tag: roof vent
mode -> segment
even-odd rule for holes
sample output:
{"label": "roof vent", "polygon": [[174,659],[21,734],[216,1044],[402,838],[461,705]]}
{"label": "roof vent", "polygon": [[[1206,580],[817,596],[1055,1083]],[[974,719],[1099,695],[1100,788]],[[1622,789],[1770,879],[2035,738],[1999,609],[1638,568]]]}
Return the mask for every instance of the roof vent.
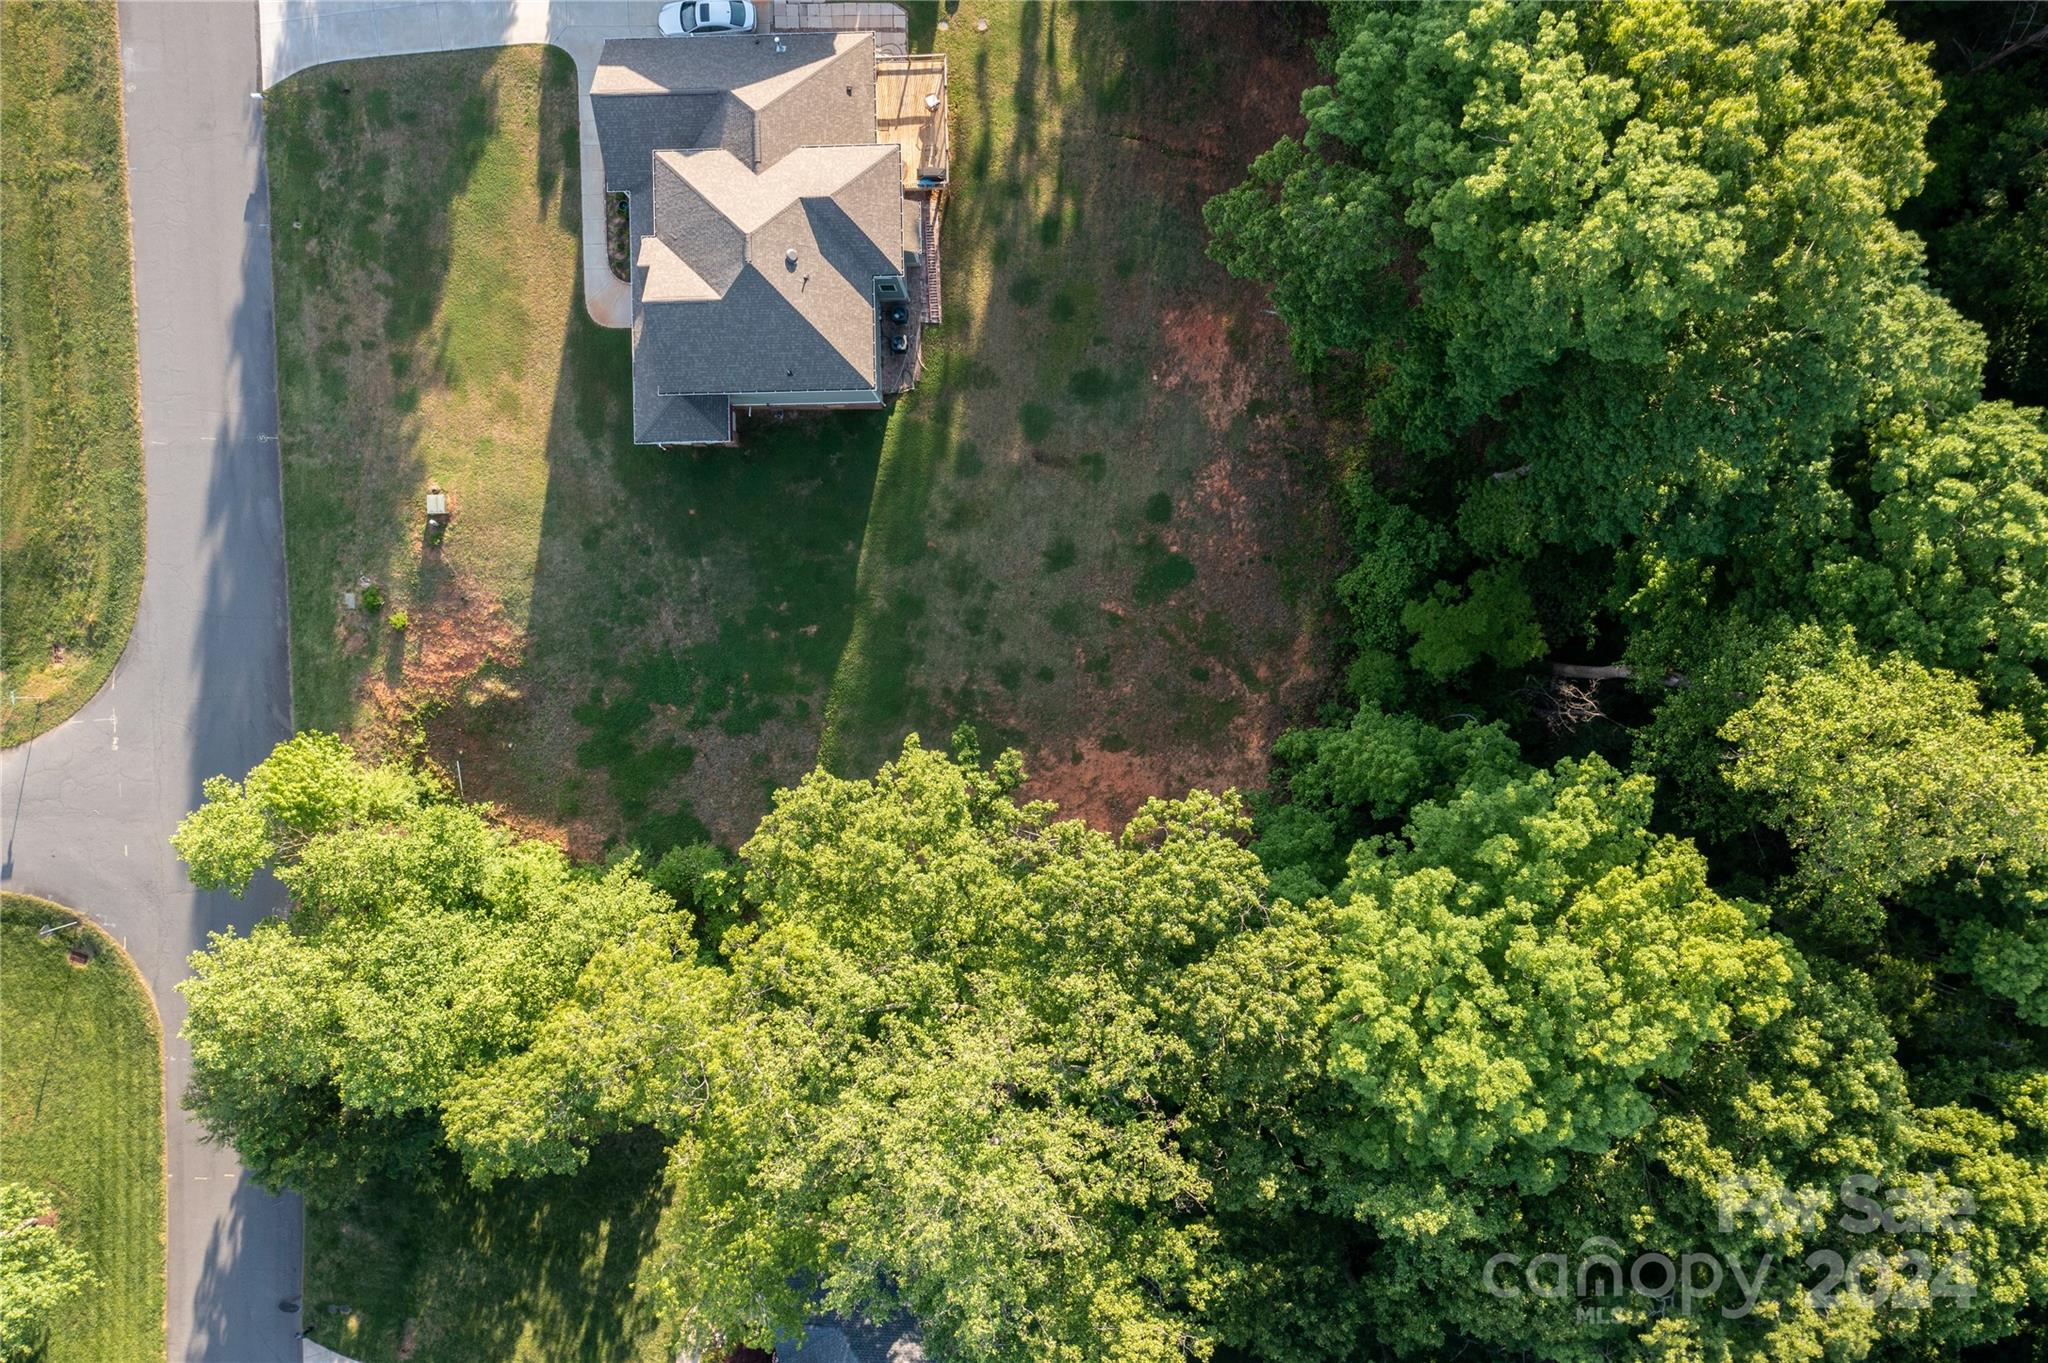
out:
{"label": "roof vent", "polygon": [[797,268],[799,259],[798,252],[795,248],[790,248],[785,255],[786,268],[792,272]]}

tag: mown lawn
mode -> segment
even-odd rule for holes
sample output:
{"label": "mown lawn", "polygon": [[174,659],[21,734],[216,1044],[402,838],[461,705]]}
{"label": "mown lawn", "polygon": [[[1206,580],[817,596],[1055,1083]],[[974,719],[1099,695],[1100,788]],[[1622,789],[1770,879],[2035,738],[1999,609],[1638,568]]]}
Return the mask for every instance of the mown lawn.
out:
{"label": "mown lawn", "polygon": [[[1123,817],[1147,794],[1258,781],[1272,732],[1321,693],[1317,632],[1331,561],[1311,414],[1295,396],[1276,323],[1203,256],[1199,205],[1291,120],[1308,57],[1288,13],[1202,7],[995,5],[968,0],[937,34],[938,6],[919,9],[915,28],[950,55],[955,157],[945,236],[946,323],[929,337],[924,383],[891,411],[752,425],[740,449],[668,454],[630,445],[627,336],[591,324],[579,298],[573,71],[563,55],[529,48],[400,58],[310,70],[272,93],[269,119],[296,707],[301,726],[345,729],[361,746],[421,750],[516,822],[591,854],[621,839],[653,850],[705,832],[732,844],[749,834],[772,792],[818,762],[869,770],[914,727],[936,738],[964,719],[1025,750],[1043,793],[1101,822]],[[421,499],[434,481],[451,491],[457,517],[444,544],[424,543]],[[345,610],[342,596],[369,578],[382,600],[377,612]]]}
{"label": "mown lawn", "polygon": [[[148,1363],[164,1356],[165,1193],[159,1032],[155,1012],[139,975],[114,944],[89,924],[39,939],[38,928],[72,921],[76,915],[56,905],[18,895],[0,895],[0,1160],[5,1177],[51,1195],[63,1234],[88,1256],[99,1285],[70,1302],[52,1325],[47,1363]],[[89,950],[93,960],[82,968],[67,963],[73,946]]]}
{"label": "mown lawn", "polygon": [[0,292],[0,747],[23,741],[67,718],[99,688],[118,659],[133,621],[143,570],[144,508],[116,14],[113,3],[7,4],[0,11],[0,255],[7,276]]}
{"label": "mown lawn", "polygon": [[635,1291],[635,1275],[649,1248],[663,1201],[661,1148],[646,1138],[630,1138],[601,1145],[582,1174],[510,1184],[483,1193],[465,1187],[426,1193],[393,1185],[368,1189],[349,1207],[309,1212],[306,1230],[306,1319],[316,1340],[365,1363],[478,1363],[669,1363],[651,1304]]}

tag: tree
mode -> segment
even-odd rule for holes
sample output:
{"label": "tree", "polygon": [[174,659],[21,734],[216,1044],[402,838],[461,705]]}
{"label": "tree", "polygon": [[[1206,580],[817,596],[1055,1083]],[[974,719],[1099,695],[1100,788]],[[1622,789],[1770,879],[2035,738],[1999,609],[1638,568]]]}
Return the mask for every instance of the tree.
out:
{"label": "tree", "polygon": [[[1975,399],[1982,341],[1918,281],[1918,248],[1886,216],[1918,188],[1928,164],[1921,144],[1939,94],[1921,53],[1902,41],[1874,3],[1543,6],[1490,3],[1340,9],[1333,18],[1333,82],[1303,96],[1309,132],[1255,162],[1250,182],[1211,203],[1212,254],[1235,273],[1282,283],[1274,297],[1301,351],[1363,346],[1391,376],[1373,406],[1381,427],[1412,452],[1448,454],[1472,431],[1548,541],[1610,546],[1660,521],[1685,553],[1713,552],[1768,485],[1883,410],[1933,404],[1944,413]],[[1379,290],[1347,287],[1381,258],[1419,264],[1412,310],[1388,313]],[[1902,340],[1914,362],[1892,360]]]}
{"label": "tree", "polygon": [[642,880],[631,862],[602,872],[576,868],[553,846],[512,837],[471,806],[440,799],[402,769],[362,765],[331,739],[309,734],[283,745],[242,783],[210,781],[210,799],[181,826],[174,842],[197,861],[194,880],[240,886],[258,869],[270,866],[291,895],[291,914],[261,921],[246,935],[218,933],[192,959],[194,977],[184,983],[193,1071],[187,1102],[215,1136],[231,1141],[256,1178],[299,1189],[315,1200],[344,1192],[373,1173],[428,1175],[439,1165],[441,1112],[467,1077],[524,1048],[600,946],[674,912],[673,902]]}
{"label": "tree", "polygon": [[[1555,1360],[1929,1356],[2018,1333],[2025,1308],[2042,1302],[2044,1189],[2039,1130],[2014,1119],[2028,1109],[2019,1093],[1990,1110],[1918,1109],[1892,1052],[1893,1041],[1860,975],[1786,951],[1793,975],[1775,989],[1782,1008],[1770,1023],[1698,1050],[1686,1071],[1654,1086],[1655,1118],[1605,1151],[1569,1155],[1563,1180],[1543,1194],[1501,1188],[1473,1202],[1480,1218],[1467,1226],[1394,1221],[1371,1275],[1377,1285],[1374,1327],[1398,1354],[1439,1358],[1467,1340],[1523,1356]],[[1858,1267],[1818,1308],[1811,1291],[1825,1284],[1829,1260]]]}
{"label": "tree", "polygon": [[1501,724],[1466,723],[1449,730],[1366,704],[1346,725],[1286,731],[1274,744],[1275,786],[1287,796],[1284,803],[1267,805],[1261,812],[1257,852],[1279,895],[1301,903],[1324,895],[1342,878],[1351,846],[1376,828],[1396,826],[1414,804],[1500,783],[1526,771],[1518,749]]}
{"label": "tree", "polygon": [[1389,268],[1396,261],[1400,241],[1387,228],[1396,210],[1385,181],[1369,170],[1319,155],[1314,133],[1306,144],[1287,137],[1252,163],[1248,173],[1259,192],[1236,191],[1212,200],[1203,213],[1213,237],[1212,256],[1236,274],[1265,279],[1272,284],[1277,308],[1288,321],[1295,355],[1312,367],[1331,351],[1370,349],[1384,328],[1397,327],[1405,297]]}
{"label": "tree", "polygon": [[[1920,244],[1891,219],[1922,184],[1938,92],[1926,61],[1873,3],[1334,6],[1327,85],[1304,95],[1305,137],[1283,141],[1207,209],[1215,259],[1269,285],[1304,366],[1358,388],[1380,457],[1344,461],[1357,565],[1347,577],[1359,718],[1283,738],[1258,849],[1277,890],[1322,904],[1333,937],[1325,1084],[1295,1102],[1310,1205],[1278,1214],[1247,1258],[1354,1226],[1345,1268],[1367,1286],[1357,1356],[1686,1359],[1934,1357],[2024,1333],[2048,1301],[2048,1113],[2039,1027],[2048,1013],[2048,764],[2041,758],[2043,449],[2038,415],[1982,400],[1986,338],[1929,285]],[[1479,663],[1511,669],[1577,634],[1630,690],[1609,711],[1633,738],[1634,777],[1588,759],[1536,772],[1478,722],[1448,733],[1383,710],[1409,696],[1485,718],[1522,708]],[[1612,1290],[1490,1292],[1495,1255],[1541,1271],[1606,1245],[1617,1268],[1652,1249],[1779,1270],[1743,1312]],[[1951,260],[1943,287],[1975,285],[2002,364],[2023,332],[2030,125],[2015,118],[1976,165],[1982,276]],[[1821,1310],[1792,1266],[1817,1253],[1864,1266],[1849,1297]],[[1896,1192],[1903,1224],[1837,1216],[1846,1179]],[[1729,1183],[1766,1190],[1765,1207],[1722,1216]]]}
{"label": "tree", "polygon": [[2039,711],[2048,669],[2048,435],[2039,412],[1996,402],[1983,404],[1931,428],[1917,417],[1886,423],[1874,440],[1869,479],[1878,501],[1868,515],[1868,541],[1859,554],[1839,554],[1813,578],[1820,608],[1846,620],[1873,646],[1899,649],[1926,664],[1981,679],[1998,700]]}
{"label": "tree", "polygon": [[1986,327],[1991,344],[1987,376],[1990,393],[2037,405],[2048,402],[2048,256],[2039,247],[2048,237],[2048,70],[2048,45],[2039,6],[1913,5],[1894,9],[1907,36],[1932,43],[1932,60],[1942,77],[1944,107],[1929,133],[1935,167],[1924,190],[1901,213],[1901,222],[1927,239],[1931,279],[1963,312]]}
{"label": "tree", "polygon": [[1543,654],[1545,645],[1529,593],[1512,570],[1490,566],[1474,573],[1462,598],[1456,590],[1441,582],[1431,596],[1411,602],[1402,613],[1402,623],[1417,636],[1409,660],[1438,682],[1489,660],[1503,667],[1517,667]]}
{"label": "tree", "polygon": [[[609,1124],[651,1121],[671,1136],[671,1199],[649,1275],[690,1341],[764,1345],[819,1307],[876,1316],[912,1310],[935,1354],[963,1360],[1180,1360],[1207,1355],[1222,1319],[1247,1330],[1256,1307],[1241,1295],[1295,1279],[1293,1269],[1235,1259],[1260,1214],[1299,1204],[1300,1097],[1314,1083],[1323,987],[1323,934],[1313,913],[1270,902],[1236,801],[1204,794],[1148,804],[1117,839],[1010,798],[1023,773],[1012,753],[986,768],[922,749],[914,739],[870,781],[815,774],[783,793],[741,854],[748,915],[724,937],[730,973],[707,971],[680,948],[649,942],[600,955],[533,1049],[475,1085],[450,1117],[457,1139],[560,1165]],[[1327,1253],[1299,1271],[1331,1273]]]}
{"label": "tree", "polygon": [[502,1177],[568,1173],[584,1166],[591,1144],[606,1135],[643,1125],[674,1131],[686,1128],[689,1095],[702,1085],[695,1067],[712,1065],[721,1021],[734,1005],[728,973],[702,964],[679,915],[654,918],[626,941],[602,946],[590,959],[569,996],[544,1017],[529,1045],[459,1078],[443,1107],[446,1139],[473,1181],[484,1184]]}
{"label": "tree", "polygon": [[397,767],[364,765],[333,735],[308,731],[283,742],[240,783],[218,775],[203,783],[204,802],[176,829],[171,840],[199,889],[230,889],[238,898],[259,868],[296,855],[318,833],[349,826],[404,818],[428,797],[425,788],[409,773]]}
{"label": "tree", "polygon": [[[1983,1106],[1917,1109],[1865,977],[1802,955],[1764,927],[1764,909],[1714,892],[1703,860],[1689,844],[1650,833],[1649,783],[1591,759],[1415,806],[1403,834],[1360,843],[1339,900],[1329,1072],[1349,1101],[1331,1104],[1317,1190],[1325,1208],[1371,1226],[1369,1334],[1389,1356],[1439,1357],[1479,1348],[1540,1359],[1863,1357],[1896,1340],[1903,1356],[2011,1336],[2048,1287],[2048,1191],[2038,1075],[2016,1077]],[[1808,1295],[1828,1254],[1866,1274],[1824,1311]],[[1860,1195],[1888,1208],[1887,1219],[1858,1218]]]}
{"label": "tree", "polygon": [[1846,646],[1823,666],[1769,679],[1760,695],[1720,729],[1736,751],[1727,778],[1736,790],[1764,796],[1766,820],[1785,831],[1798,859],[1792,883],[1814,902],[1828,931],[1867,940],[1882,926],[1885,901],[1950,872],[1965,877],[2032,873],[2048,867],[2048,766],[2011,712],[1985,713],[1969,682],[1893,654],[1874,664]]}
{"label": "tree", "polygon": [[38,1355],[46,1339],[50,1320],[64,1304],[97,1283],[86,1256],[66,1241],[61,1233],[49,1198],[22,1184],[0,1182],[0,1359],[8,1363],[25,1363]]}
{"label": "tree", "polygon": [[1350,670],[1351,690],[1363,704],[1391,705],[1400,698],[1399,667],[1396,657],[1410,642],[1402,614],[1408,603],[1426,594],[1433,577],[1453,551],[1453,536],[1413,509],[1380,493],[1364,475],[1354,475],[1340,487],[1345,517],[1358,561],[1337,580],[1336,591],[1350,613],[1353,641],[1361,654]]}
{"label": "tree", "polygon": [[1443,1195],[1446,1180],[1458,1181],[1478,1200],[1500,1186],[1545,1193],[1563,1179],[1571,1153],[1599,1155],[1652,1120],[1651,1083],[1683,1074],[1700,1047],[1764,1025],[1783,1010],[1791,973],[1782,944],[1763,931],[1764,910],[1710,890],[1705,861],[1690,844],[1649,833],[1651,781],[1622,775],[1596,757],[1415,807],[1401,836],[1360,842],[1339,888],[1338,992],[1331,1071],[1356,1093],[1351,1153],[1381,1181],[1360,1202],[1380,1222],[1449,1224],[1481,1218],[1483,1206]]}

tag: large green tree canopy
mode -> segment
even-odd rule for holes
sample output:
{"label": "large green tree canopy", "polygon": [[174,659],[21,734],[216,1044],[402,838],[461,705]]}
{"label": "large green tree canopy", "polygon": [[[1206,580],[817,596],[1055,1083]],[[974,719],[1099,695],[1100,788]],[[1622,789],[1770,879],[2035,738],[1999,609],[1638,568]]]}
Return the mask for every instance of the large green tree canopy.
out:
{"label": "large green tree canopy", "polygon": [[[1391,371],[1378,411],[1411,452],[1442,451],[1477,423],[1497,423],[1490,462],[1518,474],[1518,489],[1551,539],[1611,544],[1657,518],[1710,517],[1687,533],[1699,545],[1720,542],[1733,498],[1755,498],[1775,475],[1819,456],[1877,408],[1951,408],[1975,394],[1982,342],[1920,283],[1919,248],[1887,216],[1918,188],[1929,164],[1922,145],[1939,93],[1924,60],[1867,2],[1554,5],[1488,3],[1339,8],[1332,82],[1303,97],[1310,131],[1255,162],[1250,182],[1209,206],[1215,255],[1235,272],[1270,280],[1302,354],[1359,351]],[[1390,260],[1419,265],[1412,305],[1377,282]]]}
{"label": "large green tree canopy", "polygon": [[1475,1213],[1444,1200],[1443,1180],[1459,1180],[1479,1194],[1498,1185],[1545,1193],[1561,1179],[1569,1152],[1599,1153],[1651,1120],[1650,1082],[1684,1073],[1700,1047],[1764,1025],[1782,1011],[1791,969],[1778,942],[1762,931],[1764,911],[1710,890],[1705,861],[1690,844],[1648,833],[1651,782],[1593,759],[1417,807],[1403,836],[1359,843],[1337,897],[1343,902],[1332,1072],[1358,1088],[1357,1154],[1386,1177],[1364,1197],[1385,1216],[1443,1221]]}
{"label": "large green tree canopy", "polygon": [[1727,776],[1734,788],[1767,797],[1763,819],[1785,830],[1798,856],[1794,883],[1829,916],[1833,930],[1868,935],[1882,928],[1884,901],[1949,872],[1974,877],[2048,872],[2048,768],[2014,713],[1984,714],[1976,690],[1966,682],[1894,655],[1875,665],[1850,647],[1819,667],[1769,679],[1761,695],[1727,722],[1721,732],[1736,748]]}
{"label": "large green tree canopy", "polygon": [[1928,240],[1931,280],[1967,315],[1985,325],[1991,346],[1986,378],[1992,394],[2035,405],[2048,403],[2048,253],[2041,246],[2048,238],[2048,41],[2041,36],[2048,17],[2028,6],[1997,4],[1915,4],[1894,6],[1889,13],[1907,35],[1930,44],[1935,69],[1942,75],[1944,108],[1930,131],[1929,147],[1936,164],[1922,193],[1900,214],[1903,222]]}
{"label": "large green tree canopy", "polygon": [[749,922],[725,936],[725,973],[665,950],[601,954],[530,1056],[561,1046],[560,1066],[515,1065],[473,1092],[456,1123],[458,1141],[490,1131],[510,1171],[531,1151],[548,1160],[611,1119],[651,1121],[673,1135],[672,1198],[654,1276],[695,1340],[762,1343],[798,1325],[817,1300],[870,1315],[911,1308],[942,1356],[967,1359],[1172,1360],[1205,1353],[1215,1336],[1206,1314],[1239,1283],[1218,1218],[1288,1200],[1299,1107],[1320,1055],[1321,936],[1309,914],[1270,902],[1239,808],[1211,795],[1151,803],[1115,839],[1010,797],[1020,775],[1013,756],[984,769],[912,743],[871,781],[816,774],[784,793],[741,854]]}
{"label": "large green tree canopy", "polygon": [[[194,957],[191,1103],[261,1177],[325,1196],[378,1173],[573,1177],[601,1139],[646,1127],[669,1143],[667,1203],[643,1277],[687,1347],[769,1346],[818,1310],[918,1317],[934,1355],[970,1363],[1330,1363],[1353,1359],[1931,1360],[2039,1331],[2048,1297],[2048,444],[2040,411],[1982,399],[1983,335],[1927,283],[1920,242],[1893,219],[1926,178],[1937,82],[1874,0],[1630,0],[1593,4],[1337,5],[1302,137],[1282,140],[1206,210],[1219,262],[1264,281],[1353,443],[1331,462],[1355,556],[1338,577],[1351,695],[1277,741],[1269,791],[1153,800],[1115,834],[1020,798],[1021,759],[918,744],[865,780],[818,772],[784,792],[737,856],[703,846],[594,869],[510,833],[424,771],[365,764],[324,735],[294,739],[239,782],[218,778],[174,839],[199,885],[237,890],[272,872],[292,909]],[[2028,183],[2030,121],[1970,141],[1999,151],[1983,182]],[[1994,228],[2003,280],[2038,205],[1953,207]],[[1662,1255],[1679,1277],[1652,1291],[1630,1269]],[[2009,361],[2030,325],[2021,299],[2000,334]]]}
{"label": "large green tree canopy", "polygon": [[291,896],[291,913],[261,921],[247,935],[218,934],[192,960],[194,977],[185,983],[193,1075],[187,1101],[212,1133],[232,1141],[254,1176],[320,1197],[342,1192],[373,1173],[429,1173],[440,1138],[440,1112],[467,1076],[526,1047],[551,1007],[567,995],[594,951],[636,926],[674,911],[673,901],[624,866],[605,872],[575,867],[551,845],[512,837],[474,808],[451,800],[400,767],[364,765],[328,735],[308,734],[285,743],[240,783],[218,779],[174,839],[198,882],[241,888],[260,867],[272,868]]}
{"label": "large green tree canopy", "polygon": [[98,1283],[86,1256],[68,1241],[56,1223],[50,1199],[23,1184],[0,1182],[0,1359],[7,1363],[28,1363],[41,1355],[48,1340],[49,1321],[59,1307]]}
{"label": "large green tree canopy", "polygon": [[[1861,974],[1804,955],[1768,927],[1765,908],[1718,893],[1692,844],[1652,832],[1651,783],[1591,758],[1484,780],[1412,805],[1398,834],[1363,838],[1336,893],[1329,1077],[1347,1100],[1327,1109],[1316,1152],[1322,1208],[1372,1227],[1370,1337],[1401,1355],[1440,1356],[1463,1343],[1550,1359],[1864,1357],[1887,1339],[1924,1349],[2004,1336],[2048,1284],[2048,1181],[2038,1072],[2000,1075],[1987,1106],[1916,1105],[1885,1019]],[[1844,1220],[1847,1179],[1921,1209],[1974,1207],[1975,1215],[1866,1227]],[[1621,1286],[1646,1255],[1696,1256],[1689,1311]],[[1807,1291],[1830,1254],[1888,1285],[1817,1310]],[[1401,789],[1405,764],[1384,753],[1361,791]],[[1753,1299],[1721,1277],[1731,1264],[1757,1280]],[[1450,740],[1405,730],[1419,759]]]}
{"label": "large green tree canopy", "polygon": [[2004,702],[2039,711],[2048,664],[2048,434],[2040,411],[1992,401],[1932,427],[1916,416],[1888,421],[1875,435],[1868,478],[1874,501],[1863,542],[1832,552],[1813,580],[1815,606],[1852,624],[1867,643],[1902,650],[1925,663],[1980,678]]}

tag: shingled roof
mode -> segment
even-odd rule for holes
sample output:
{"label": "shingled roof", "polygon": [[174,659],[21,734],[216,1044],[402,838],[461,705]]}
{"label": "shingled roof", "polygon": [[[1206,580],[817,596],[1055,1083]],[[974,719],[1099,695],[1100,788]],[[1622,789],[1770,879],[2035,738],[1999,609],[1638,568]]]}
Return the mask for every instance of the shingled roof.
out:
{"label": "shingled roof", "polygon": [[866,143],[875,141],[873,36],[867,33],[793,33],[692,38],[616,39],[604,44],[590,92],[602,148],[607,190],[638,192],[648,184],[652,154],[659,150],[722,147],[757,170],[799,146]]}
{"label": "shingled roof", "polygon": [[816,1317],[807,1323],[805,1343],[794,1349],[779,1341],[775,1357],[788,1363],[928,1363],[920,1330],[914,1319],[906,1313],[880,1324],[837,1315]]}
{"label": "shingled roof", "polygon": [[902,273],[901,151],[894,142],[876,142],[874,49],[870,33],[802,33],[742,37],[618,40],[606,44],[591,88],[608,186],[631,196],[635,439],[643,443],[695,443],[730,439],[732,397],[817,402],[823,394],[858,403],[880,400],[875,280]]}

